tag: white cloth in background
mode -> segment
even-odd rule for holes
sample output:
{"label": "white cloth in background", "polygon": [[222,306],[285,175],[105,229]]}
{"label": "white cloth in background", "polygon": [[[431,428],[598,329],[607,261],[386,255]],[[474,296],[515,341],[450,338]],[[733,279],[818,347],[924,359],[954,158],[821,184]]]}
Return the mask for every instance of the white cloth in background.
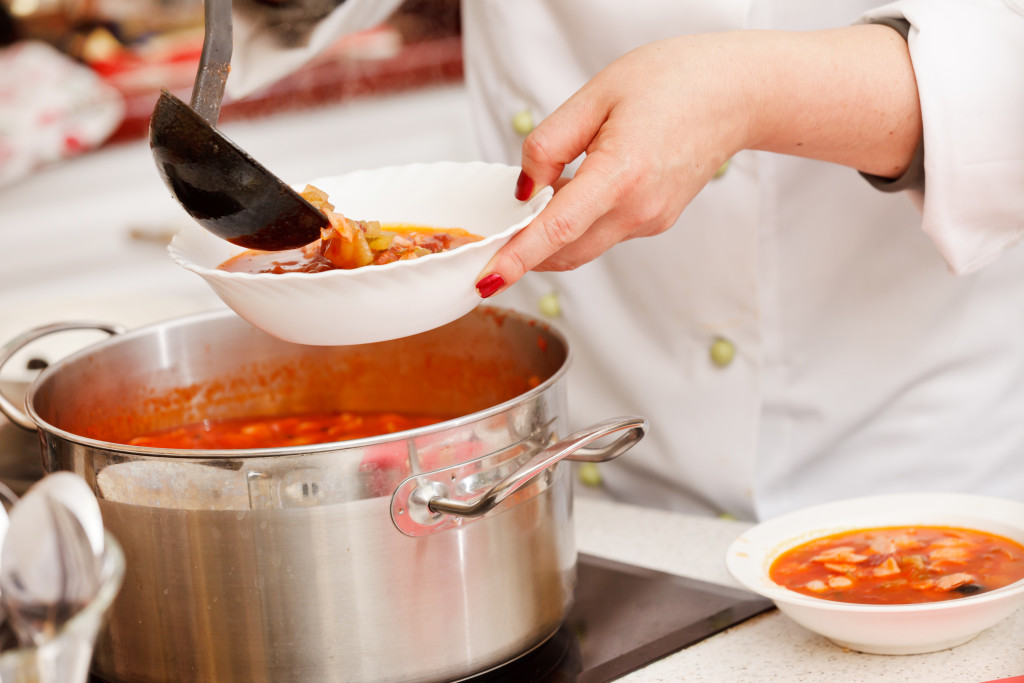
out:
{"label": "white cloth in background", "polygon": [[0,50],[0,188],[48,163],[73,156],[99,146],[114,132],[124,117],[125,106],[121,94],[92,71],[46,43],[35,41],[21,41]]}
{"label": "white cloth in background", "polygon": [[245,12],[235,9],[232,21],[233,38],[232,69],[225,86],[225,95],[234,100],[253,93],[295,71],[333,44],[340,36],[371,28],[387,19],[401,3],[401,0],[356,0],[342,3],[336,10],[315,26],[303,42],[293,45],[283,45],[271,27],[260,21],[260,6],[249,6]]}

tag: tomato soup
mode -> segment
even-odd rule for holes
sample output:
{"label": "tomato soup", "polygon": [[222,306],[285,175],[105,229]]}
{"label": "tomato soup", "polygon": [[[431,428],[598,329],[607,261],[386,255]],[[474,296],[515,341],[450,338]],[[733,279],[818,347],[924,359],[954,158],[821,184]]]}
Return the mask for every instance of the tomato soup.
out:
{"label": "tomato soup", "polygon": [[1024,546],[1008,538],[972,529],[936,526],[914,526],[862,529],[820,538],[786,551],[773,562],[769,574],[774,582],[798,593],[834,601],[868,604],[906,604],[950,600],[1000,588],[1024,578]]}
{"label": "tomato soup", "polygon": [[378,413],[334,412],[330,413],[309,413],[296,415],[251,417],[204,421],[141,435],[130,440],[129,445],[161,448],[210,450],[223,449],[251,449],[285,447],[342,441],[394,433],[441,422],[442,418],[434,416],[420,416],[382,412]]}
{"label": "tomato soup", "polygon": [[365,263],[350,258],[350,253],[341,249],[342,241],[336,238],[324,238],[302,248],[273,252],[247,250],[218,265],[218,269],[234,272],[263,273],[278,273],[298,272],[313,273],[339,269],[347,269],[368,265],[381,265],[392,262],[450,250],[483,238],[460,229],[446,229],[409,225],[384,225],[377,228],[378,238],[368,241],[367,259]]}
{"label": "tomato soup", "polygon": [[329,226],[321,229],[321,238],[304,247],[285,251],[271,252],[248,250],[220,264],[219,269],[234,272],[263,273],[281,273],[298,272],[313,273],[336,269],[352,269],[372,265],[383,265],[402,260],[408,260],[457,248],[484,238],[460,228],[435,228],[405,224],[383,225],[377,221],[353,220],[335,211],[325,192],[308,184],[300,195],[328,217]]}

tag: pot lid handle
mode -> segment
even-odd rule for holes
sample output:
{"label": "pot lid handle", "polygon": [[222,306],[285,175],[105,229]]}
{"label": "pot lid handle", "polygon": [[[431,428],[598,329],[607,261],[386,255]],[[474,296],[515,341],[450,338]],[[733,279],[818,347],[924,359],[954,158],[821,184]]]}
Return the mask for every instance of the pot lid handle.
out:
{"label": "pot lid handle", "polygon": [[640,417],[622,417],[604,420],[571,435],[539,451],[514,471],[471,502],[449,498],[445,482],[457,479],[455,472],[461,465],[407,478],[398,486],[391,499],[391,512],[393,523],[403,533],[410,536],[422,536],[465,524],[469,520],[480,518],[561,460],[570,458],[579,450],[600,439],[623,432],[613,443],[599,449],[588,449],[586,461],[609,460],[625,452],[642,439],[648,428],[647,420]]}

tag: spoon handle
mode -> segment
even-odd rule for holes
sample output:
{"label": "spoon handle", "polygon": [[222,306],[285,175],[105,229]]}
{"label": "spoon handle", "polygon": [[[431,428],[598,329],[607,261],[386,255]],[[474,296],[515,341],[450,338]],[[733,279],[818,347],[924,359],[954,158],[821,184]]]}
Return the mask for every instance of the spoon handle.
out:
{"label": "spoon handle", "polygon": [[204,41],[196,79],[194,83],[190,105],[192,109],[210,125],[215,126],[218,120],[226,82],[230,69],[230,64],[233,42],[232,31],[231,0],[204,0]]}

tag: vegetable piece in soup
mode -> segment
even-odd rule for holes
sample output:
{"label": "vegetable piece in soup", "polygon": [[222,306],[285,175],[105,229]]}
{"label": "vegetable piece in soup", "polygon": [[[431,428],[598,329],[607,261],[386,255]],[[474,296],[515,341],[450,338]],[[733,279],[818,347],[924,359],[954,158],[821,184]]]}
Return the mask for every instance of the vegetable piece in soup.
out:
{"label": "vegetable piece in soup", "polygon": [[335,211],[326,193],[310,185],[300,194],[329,218],[329,226],[321,230],[321,239],[301,248],[275,252],[248,250],[220,264],[219,269],[228,271],[258,273],[315,272],[337,269],[351,269],[372,265],[382,265],[401,260],[408,260],[456,248],[483,238],[458,228],[436,228],[408,225],[384,225],[375,221],[359,221],[350,219]]}
{"label": "vegetable piece in soup", "polygon": [[772,563],[769,574],[774,582],[798,593],[835,601],[868,604],[906,604],[950,600],[996,589],[1024,579],[1024,546],[1008,538],[972,529],[948,527],[915,526],[863,529],[820,538],[786,551]]}

